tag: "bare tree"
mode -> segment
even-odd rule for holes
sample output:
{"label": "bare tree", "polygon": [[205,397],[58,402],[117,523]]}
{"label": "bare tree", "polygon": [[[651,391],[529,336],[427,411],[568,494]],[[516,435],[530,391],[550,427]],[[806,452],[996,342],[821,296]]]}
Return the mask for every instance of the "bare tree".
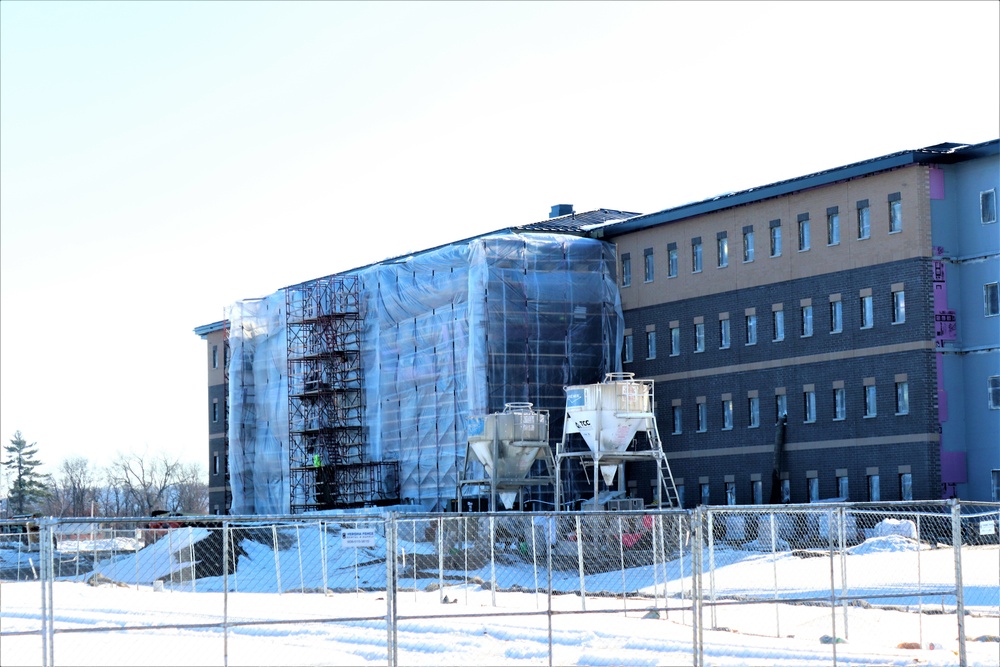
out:
{"label": "bare tree", "polygon": [[90,515],[96,508],[99,474],[86,457],[76,456],[63,460],[51,483],[49,496],[46,506],[47,513],[54,516],[68,516],[77,517]]}
{"label": "bare tree", "polygon": [[148,516],[155,510],[179,511],[175,490],[183,472],[183,466],[179,459],[171,457],[163,452],[150,455],[146,451],[142,454],[133,452],[126,454],[119,453],[109,468],[108,475],[109,486],[118,490],[121,495],[111,497],[115,502],[118,515]]}
{"label": "bare tree", "polygon": [[208,514],[208,489],[205,471],[200,463],[191,462],[183,465],[177,483],[174,488],[175,504],[181,511],[191,514]]}

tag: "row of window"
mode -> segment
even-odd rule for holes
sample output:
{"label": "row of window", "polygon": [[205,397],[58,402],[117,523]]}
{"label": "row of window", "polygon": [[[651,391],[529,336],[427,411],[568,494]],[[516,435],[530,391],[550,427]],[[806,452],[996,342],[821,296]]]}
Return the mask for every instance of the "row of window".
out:
{"label": "row of window", "polygon": [[[834,422],[846,420],[848,409],[847,391],[842,380],[832,383],[830,398]],[[874,378],[865,378],[862,387],[860,406],[865,419],[877,417],[877,390]],[[815,384],[803,385],[801,409],[802,422],[807,424],[817,422],[817,395]],[[908,381],[905,374],[898,374],[895,379],[895,416],[909,414],[909,398]],[[758,428],[761,423],[761,406],[759,392],[751,389],[746,398],[745,428]],[[734,403],[732,394],[722,394],[720,402],[721,430],[732,430],[734,426]],[[695,402],[695,431],[701,433],[709,431],[709,409],[706,397],[698,397]],[[683,434],[684,422],[682,399],[673,399],[671,405],[672,436]],[[776,389],[774,399],[775,420],[779,421],[788,416],[788,397],[784,387]]]}
{"label": "row of window", "polygon": [[[880,474],[874,473],[866,476],[867,500],[873,502],[882,501]],[[805,495],[809,502],[819,501],[819,479],[815,471],[809,471],[805,481]],[[913,500],[913,482],[911,473],[899,473],[899,500]],[[750,481],[749,495],[753,504],[764,504],[762,481],[755,475]],[[837,498],[851,499],[849,477],[845,474],[836,474]],[[737,505],[737,481],[727,480],[725,484],[726,505]],[[711,487],[708,482],[700,482],[698,488],[700,505],[710,505]],[[782,503],[791,503],[791,479],[780,479],[780,495]],[[677,492],[680,506],[684,508],[685,484],[677,484]]]}
{"label": "row of window", "polygon": [[[857,201],[855,211],[857,239],[863,240],[871,238],[871,211],[868,199]],[[839,206],[826,209],[826,240],[828,246],[840,245],[841,225]],[[897,192],[889,195],[887,199],[889,227],[888,234],[902,232],[901,194]],[[796,223],[798,251],[802,252],[811,249],[811,220],[809,212],[797,215]],[[780,257],[783,251],[782,228],[781,219],[769,221],[768,229],[770,257]],[[996,223],[996,190],[981,192],[981,214],[983,224]],[[754,261],[756,251],[754,225],[747,225],[742,228],[742,262],[749,263]],[[717,232],[716,247],[716,266],[721,269],[729,265],[729,246],[728,231]],[[702,236],[691,239],[691,273],[697,273],[703,271],[703,247]],[[678,243],[667,243],[667,278],[677,277],[679,270]],[[643,265],[644,282],[652,282],[654,278],[654,248],[644,249]],[[629,287],[632,281],[631,255],[625,252],[622,256],[622,286]]]}
{"label": "row of window", "polygon": [[[892,285],[890,292],[891,324],[903,324],[906,319],[905,294],[903,283]],[[859,295],[859,316],[861,329],[869,329],[874,326],[875,316],[873,295],[871,288],[862,290]],[[814,306],[811,299],[802,299],[799,305],[799,336],[803,338],[814,336]],[[843,332],[843,305],[840,294],[830,295],[828,314],[829,333],[834,334]],[[772,304],[771,321],[772,342],[784,341],[786,334],[784,304]],[[718,321],[717,339],[719,349],[730,349],[732,342],[732,329],[729,313],[720,313]],[[745,345],[755,345],[758,340],[758,316],[755,308],[747,308],[744,315]],[[693,350],[696,354],[706,350],[706,325],[702,316],[694,319]],[[681,330],[679,322],[671,322],[669,328],[669,356],[681,355]],[[646,359],[656,359],[657,350],[656,329],[650,326],[646,332]],[[634,340],[632,332],[624,335],[623,362],[628,363],[634,361]]]}

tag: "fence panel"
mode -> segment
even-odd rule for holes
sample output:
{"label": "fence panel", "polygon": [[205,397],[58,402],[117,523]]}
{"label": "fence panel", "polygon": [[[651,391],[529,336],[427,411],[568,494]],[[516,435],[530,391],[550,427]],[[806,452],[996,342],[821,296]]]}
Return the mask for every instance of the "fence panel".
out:
{"label": "fence panel", "polygon": [[0,635],[4,636],[0,644],[0,664],[40,664],[44,661],[43,592],[42,569],[39,526],[37,521],[21,520],[0,521]]}

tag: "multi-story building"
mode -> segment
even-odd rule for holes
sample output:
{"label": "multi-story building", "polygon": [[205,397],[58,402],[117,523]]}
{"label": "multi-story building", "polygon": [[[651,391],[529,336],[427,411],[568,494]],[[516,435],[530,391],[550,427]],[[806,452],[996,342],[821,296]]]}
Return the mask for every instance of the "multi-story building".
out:
{"label": "multi-story building", "polygon": [[[657,381],[658,422],[684,505],[768,503],[769,499],[798,503],[839,496],[854,501],[959,497],[995,501],[1000,479],[1000,320],[997,316],[997,281],[1000,274],[1000,227],[996,222],[998,140],[972,146],[945,144],[886,156],[634,218],[604,229],[604,238],[617,244],[625,328],[623,369]],[[641,470],[630,472],[638,492],[648,485]]]}
{"label": "multi-story building", "polygon": [[228,343],[226,339],[225,321],[218,321],[195,328],[194,332],[206,341],[208,385],[207,402],[208,430],[209,437],[208,450],[208,471],[209,511],[214,514],[228,514],[231,496],[228,480],[227,416],[227,400],[226,373],[229,356]]}

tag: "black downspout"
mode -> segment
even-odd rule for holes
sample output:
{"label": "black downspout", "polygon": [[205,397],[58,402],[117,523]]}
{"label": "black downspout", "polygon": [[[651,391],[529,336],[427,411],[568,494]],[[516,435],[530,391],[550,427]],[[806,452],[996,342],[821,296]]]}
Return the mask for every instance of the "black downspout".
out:
{"label": "black downspout", "polygon": [[782,500],[780,487],[781,467],[781,458],[785,441],[785,434],[787,423],[787,415],[783,414],[780,418],[776,425],[773,468],[772,474],[769,504],[774,505],[781,504]]}

